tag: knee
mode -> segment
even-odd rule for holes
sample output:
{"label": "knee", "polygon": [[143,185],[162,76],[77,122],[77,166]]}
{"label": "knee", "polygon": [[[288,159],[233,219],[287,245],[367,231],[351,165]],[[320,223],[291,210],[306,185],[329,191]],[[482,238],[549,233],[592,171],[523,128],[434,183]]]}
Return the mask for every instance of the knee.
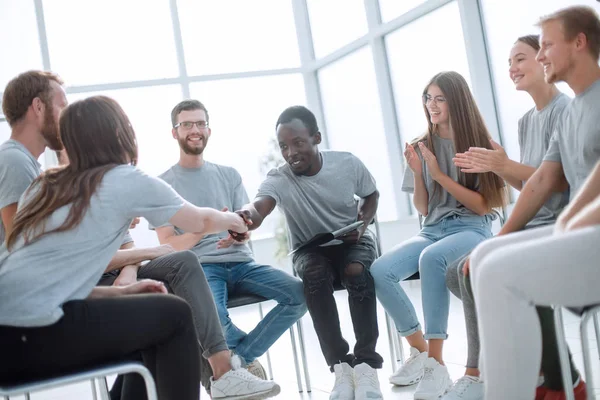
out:
{"label": "knee", "polygon": [[388,272],[384,265],[380,262],[381,258],[378,259],[372,264],[369,270],[370,275],[372,276],[375,282],[379,282],[384,279],[388,276]]}
{"label": "knee", "polygon": [[329,268],[321,263],[318,258],[312,258],[310,257],[305,260],[303,264],[304,266],[302,270],[302,280],[305,286],[308,285],[320,285],[332,280],[333,277]]}
{"label": "knee", "polygon": [[362,275],[364,270],[364,266],[360,263],[351,263],[346,266],[344,270],[344,275],[348,278],[350,278]]}
{"label": "knee", "polygon": [[359,263],[349,263],[344,270],[344,285],[348,291],[351,297],[370,298],[375,295],[374,283],[373,278],[369,272],[365,270],[365,267]]}
{"label": "knee", "polygon": [[166,257],[170,257],[169,267],[171,274],[175,274],[177,276],[188,275],[202,269],[201,268],[197,255],[191,251],[188,250],[184,251],[179,251],[171,254]]}
{"label": "knee", "polygon": [[300,303],[305,303],[304,289],[304,285],[302,281],[296,278],[294,278],[294,284],[290,285],[291,291],[290,289],[290,294],[292,298],[292,302],[297,304]]}
{"label": "knee", "polygon": [[421,276],[428,275],[434,275],[442,277],[445,279],[447,270],[447,265],[445,257],[443,254],[437,251],[433,251],[429,249],[425,249],[421,254],[419,260],[419,271]]}
{"label": "knee", "polygon": [[202,270],[201,266],[199,262],[198,257],[195,253],[189,250],[181,251],[172,254],[177,260],[177,264],[180,270],[191,271]]}
{"label": "knee", "polygon": [[193,325],[193,320],[191,308],[187,302],[178,296],[172,295],[163,295],[158,298],[160,306],[154,307],[155,312],[162,317],[172,318],[174,323],[179,323],[184,326]]}

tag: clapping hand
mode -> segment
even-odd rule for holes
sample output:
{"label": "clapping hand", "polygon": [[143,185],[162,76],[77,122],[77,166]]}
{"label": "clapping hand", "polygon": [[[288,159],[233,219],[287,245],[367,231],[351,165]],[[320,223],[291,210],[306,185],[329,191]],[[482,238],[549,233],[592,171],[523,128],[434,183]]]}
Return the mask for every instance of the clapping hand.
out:
{"label": "clapping hand", "polygon": [[428,172],[432,179],[436,181],[442,176],[444,175],[440,168],[436,157],[426,146],[423,142],[419,142],[419,148],[426,164]]}

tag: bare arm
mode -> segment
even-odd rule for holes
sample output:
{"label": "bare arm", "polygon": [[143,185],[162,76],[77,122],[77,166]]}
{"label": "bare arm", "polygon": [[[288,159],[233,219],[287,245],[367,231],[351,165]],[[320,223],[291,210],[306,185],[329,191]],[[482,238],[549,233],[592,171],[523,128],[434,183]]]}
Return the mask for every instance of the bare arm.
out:
{"label": "bare arm", "polygon": [[507,183],[517,190],[521,191],[523,187],[523,182],[528,180],[535,172],[536,168],[508,159],[506,165],[503,169],[496,171],[492,171],[505,180]]}
{"label": "bare arm", "polygon": [[160,244],[163,245],[167,244],[173,247],[177,251],[188,250],[195,246],[204,236],[203,234],[190,233],[186,233],[179,235],[177,235],[174,227],[170,226],[156,228],[156,231]]}
{"label": "bare arm", "polygon": [[463,205],[477,214],[482,216],[490,212],[491,210],[485,198],[478,192],[467,188],[455,181],[447,175],[445,173],[436,179],[438,183]]}
{"label": "bare arm", "polygon": [[146,279],[139,281],[125,286],[96,286],[87,297],[89,299],[93,299],[114,297],[126,295],[145,293],[161,293],[166,294],[168,291],[162,282]]}
{"label": "bare arm", "polygon": [[[471,147],[466,153],[458,153],[453,160],[456,166],[460,168],[462,172],[469,173],[479,173],[492,172],[501,177],[513,187],[520,192],[523,188],[523,183],[530,179],[537,169],[537,168],[523,164],[513,160],[509,159],[502,146],[492,141],[493,150],[484,148]],[[562,192],[568,188],[568,184],[564,178],[555,186],[555,191]]]}
{"label": "bare arm", "polygon": [[598,162],[586,180],[584,184],[573,200],[569,204],[561,214],[557,222],[560,227],[580,227],[589,225],[600,224],[600,162]]}
{"label": "bare arm", "polygon": [[257,229],[261,225],[263,221],[274,209],[276,205],[276,200],[269,196],[263,196],[255,199],[254,202],[245,205],[238,212],[244,219],[249,224],[247,229],[252,230]]}
{"label": "bare arm", "polygon": [[520,230],[532,219],[542,206],[552,194],[555,187],[558,187],[564,175],[561,163],[548,161],[544,161],[534,174],[527,181],[510,216],[500,231],[499,235],[510,233]]}
{"label": "bare arm", "polygon": [[215,209],[202,207],[197,207],[187,202],[169,221],[174,226],[176,226],[185,231],[203,235],[230,230],[241,233],[247,232],[248,229],[243,219],[235,213],[219,211]]}
{"label": "bare arm", "polygon": [[0,215],[5,231],[5,237],[7,237],[12,229],[14,217],[17,212],[18,203],[13,203],[8,205],[0,210]]}
{"label": "bare arm", "polygon": [[88,296],[87,299],[96,299],[103,298],[116,297],[122,295],[123,293],[122,287],[110,286],[96,286]]}
{"label": "bare arm", "polygon": [[358,216],[358,220],[362,220],[366,223],[363,225],[364,230],[373,220],[377,211],[378,205],[378,201],[380,196],[379,192],[376,190],[371,194],[362,199],[362,203],[359,210]]}
{"label": "bare arm", "polygon": [[424,180],[421,174],[414,173],[414,188],[413,203],[418,212],[423,216],[428,216],[428,198],[429,194],[426,188]]}
{"label": "bare arm", "polygon": [[493,150],[485,148],[471,147],[466,153],[458,153],[453,160],[454,164],[461,169],[461,172],[470,173],[481,173],[492,172],[501,177],[513,187],[520,191],[523,185],[522,182],[528,180],[535,171],[535,167],[528,166],[509,159],[502,146],[492,141]]}
{"label": "bare arm", "polygon": [[134,248],[133,243],[128,243],[120,248],[113,257],[106,269],[105,272],[109,272],[126,266],[138,264],[144,261],[151,260],[173,251],[172,247],[167,245],[148,248]]}

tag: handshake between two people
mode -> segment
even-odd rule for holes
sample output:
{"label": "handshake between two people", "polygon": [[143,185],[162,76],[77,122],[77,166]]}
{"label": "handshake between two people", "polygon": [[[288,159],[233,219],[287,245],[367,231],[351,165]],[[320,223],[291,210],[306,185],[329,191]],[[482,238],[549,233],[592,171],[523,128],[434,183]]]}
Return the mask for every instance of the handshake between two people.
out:
{"label": "handshake between two people", "polygon": [[[228,247],[235,242],[241,244],[248,242],[250,238],[249,228],[253,223],[251,217],[250,211],[246,210],[238,210],[230,214],[237,214],[237,220],[228,231],[229,235],[227,238],[223,239],[218,243],[217,248],[223,248]],[[221,211],[225,212],[229,212],[227,207],[224,207]]]}

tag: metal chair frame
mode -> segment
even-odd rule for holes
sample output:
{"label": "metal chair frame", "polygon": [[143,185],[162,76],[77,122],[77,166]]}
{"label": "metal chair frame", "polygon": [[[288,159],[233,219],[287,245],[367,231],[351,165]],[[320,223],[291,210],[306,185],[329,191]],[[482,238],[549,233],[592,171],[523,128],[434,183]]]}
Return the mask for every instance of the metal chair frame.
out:
{"label": "metal chair frame", "polygon": [[146,367],[139,363],[129,362],[105,366],[67,375],[51,378],[22,383],[10,386],[0,386],[0,399],[9,400],[11,396],[24,396],[26,400],[30,400],[31,393],[65,386],[86,381],[91,381],[93,399],[97,399],[97,383],[100,394],[102,400],[109,399],[106,377],[110,375],[114,375],[132,373],[137,373],[144,379],[146,390],[148,400],[158,400],[154,379]]}
{"label": "metal chair frame", "polygon": [[[596,340],[598,345],[598,355],[600,359],[600,324],[598,320],[600,312],[600,305],[595,305],[584,308],[581,313],[575,312],[581,315],[580,328],[581,343],[582,347],[584,366],[584,372],[585,376],[588,381],[588,400],[595,400],[594,388],[592,384],[593,374],[591,364],[591,352],[589,346],[589,341],[588,328],[590,320],[593,320],[594,324]],[[564,331],[562,308],[561,306],[554,306],[555,327],[559,354],[560,365],[562,373],[564,392],[565,390],[566,400],[575,400],[573,383],[571,378],[567,344]]]}
{"label": "metal chair frame", "polygon": [[[259,309],[259,313],[261,320],[264,318],[262,303],[269,300],[260,296],[249,294],[235,294],[229,298],[227,308],[230,309],[257,304]],[[292,348],[298,388],[298,392],[303,392],[302,378],[300,370],[296,345],[296,338],[293,325],[289,330],[292,343]],[[269,379],[273,380],[273,373],[271,360],[269,351],[267,350],[266,354]],[[303,360],[306,360],[303,338],[302,329],[298,321],[296,324],[299,331],[298,334],[301,339],[301,351],[303,355]],[[310,382],[307,377],[306,384],[308,393],[311,391]],[[307,367],[304,362],[304,372],[307,373]]]}

